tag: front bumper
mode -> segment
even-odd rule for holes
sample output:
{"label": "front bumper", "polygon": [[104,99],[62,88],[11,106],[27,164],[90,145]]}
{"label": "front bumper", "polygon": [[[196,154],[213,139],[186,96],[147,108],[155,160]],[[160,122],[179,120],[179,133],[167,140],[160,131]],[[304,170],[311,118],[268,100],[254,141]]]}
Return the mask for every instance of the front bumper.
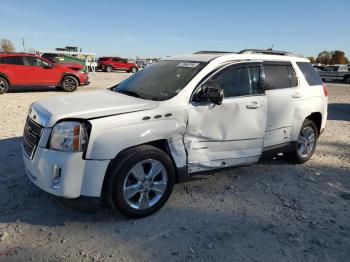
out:
{"label": "front bumper", "polygon": [[[98,161],[96,160],[84,160],[81,152],[75,153],[60,152],[47,149],[42,147],[38,147],[34,155],[33,160],[29,158],[22,148],[22,152],[25,168],[28,176],[33,183],[43,190],[54,195],[66,198],[77,198],[81,196],[95,197],[99,197],[101,193],[103,181],[109,162],[109,160]],[[61,179],[58,186],[54,187],[53,184],[53,177],[55,166],[60,168]]]}

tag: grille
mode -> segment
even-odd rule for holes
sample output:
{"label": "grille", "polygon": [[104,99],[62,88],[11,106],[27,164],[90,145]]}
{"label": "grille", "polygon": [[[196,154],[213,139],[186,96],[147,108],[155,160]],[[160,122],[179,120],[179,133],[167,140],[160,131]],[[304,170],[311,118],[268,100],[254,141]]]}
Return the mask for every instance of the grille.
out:
{"label": "grille", "polygon": [[32,159],[34,155],[37,146],[39,142],[42,131],[43,128],[38,124],[33,121],[30,117],[27,117],[27,119],[24,130],[23,139],[23,147],[27,155]]}

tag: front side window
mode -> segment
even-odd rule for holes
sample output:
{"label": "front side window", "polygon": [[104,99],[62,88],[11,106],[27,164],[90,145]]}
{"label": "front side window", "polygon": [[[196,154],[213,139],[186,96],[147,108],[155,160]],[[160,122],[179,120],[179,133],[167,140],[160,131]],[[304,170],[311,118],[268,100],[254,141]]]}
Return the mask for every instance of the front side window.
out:
{"label": "front side window", "polygon": [[186,61],[163,60],[155,63],[142,70],[139,71],[116,86],[112,88],[113,91],[145,99],[161,101],[167,100],[177,95],[193,78],[196,75],[204,68],[207,63],[200,62]]}
{"label": "front side window", "polygon": [[260,67],[256,66],[238,65],[240,66],[235,65],[224,69],[215,75],[204,84],[206,86],[216,87],[220,88],[224,90],[224,97],[228,98],[231,97],[244,96],[256,94],[260,93]]}
{"label": "front side window", "polygon": [[35,57],[28,56],[26,57],[27,63],[29,66],[33,66],[40,67],[49,66],[50,64],[43,60],[39,59]]}
{"label": "front side window", "polygon": [[298,80],[295,72],[291,64],[285,63],[287,64],[269,63],[264,63],[264,86],[265,90],[272,90],[288,88],[292,87],[296,87],[298,84]]}
{"label": "front side window", "polygon": [[2,64],[19,65],[24,65],[23,58],[24,57],[18,56],[9,56],[7,57],[3,57],[2,60]]}

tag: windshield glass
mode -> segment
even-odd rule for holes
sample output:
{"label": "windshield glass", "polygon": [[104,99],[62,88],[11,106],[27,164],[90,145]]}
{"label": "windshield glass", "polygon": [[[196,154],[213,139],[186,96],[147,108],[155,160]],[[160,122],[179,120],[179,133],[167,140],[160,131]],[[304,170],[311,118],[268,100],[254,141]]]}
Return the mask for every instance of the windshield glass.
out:
{"label": "windshield glass", "polygon": [[163,101],[171,98],[178,94],[188,83],[206,64],[202,62],[182,61],[164,61],[157,62],[144,69],[139,71],[116,86],[111,90],[144,99]]}

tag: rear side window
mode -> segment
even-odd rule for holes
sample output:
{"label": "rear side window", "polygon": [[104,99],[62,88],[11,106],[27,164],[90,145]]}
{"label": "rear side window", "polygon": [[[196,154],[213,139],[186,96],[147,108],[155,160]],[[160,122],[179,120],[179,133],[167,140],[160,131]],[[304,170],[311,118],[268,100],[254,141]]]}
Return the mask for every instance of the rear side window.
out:
{"label": "rear side window", "polygon": [[293,68],[290,63],[285,63],[281,64],[275,63],[264,63],[264,84],[265,90],[271,90],[288,88],[295,87],[298,85],[298,80],[295,72]]}
{"label": "rear side window", "polygon": [[297,64],[304,76],[306,80],[310,86],[321,85],[324,83],[318,74],[314,69],[310,63],[306,62],[297,62]]}
{"label": "rear side window", "polygon": [[2,63],[5,64],[20,65],[24,65],[23,58],[24,57],[18,56],[9,56],[7,57],[2,57]]}

